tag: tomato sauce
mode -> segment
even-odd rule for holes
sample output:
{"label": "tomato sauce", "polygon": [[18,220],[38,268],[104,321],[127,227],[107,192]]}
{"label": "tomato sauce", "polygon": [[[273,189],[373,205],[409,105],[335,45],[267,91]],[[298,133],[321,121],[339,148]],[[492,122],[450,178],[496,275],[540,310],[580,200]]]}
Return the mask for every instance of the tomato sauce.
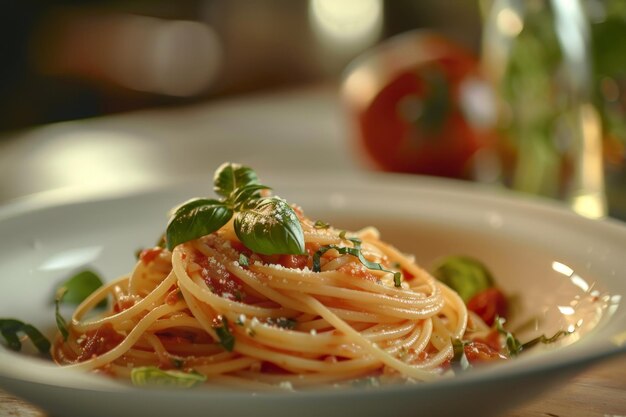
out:
{"label": "tomato sauce", "polygon": [[110,323],[106,323],[96,330],[91,330],[86,333],[84,338],[79,340],[79,344],[82,349],[82,353],[78,356],[77,361],[80,362],[99,356],[111,350],[121,343],[124,339],[124,336],[116,332]]}
{"label": "tomato sauce", "polygon": [[222,265],[214,259],[198,253],[194,258],[194,262],[201,267],[201,275],[206,284],[213,293],[225,298],[231,298],[237,300],[245,300],[246,295],[243,290],[243,282],[238,278],[232,274]]}

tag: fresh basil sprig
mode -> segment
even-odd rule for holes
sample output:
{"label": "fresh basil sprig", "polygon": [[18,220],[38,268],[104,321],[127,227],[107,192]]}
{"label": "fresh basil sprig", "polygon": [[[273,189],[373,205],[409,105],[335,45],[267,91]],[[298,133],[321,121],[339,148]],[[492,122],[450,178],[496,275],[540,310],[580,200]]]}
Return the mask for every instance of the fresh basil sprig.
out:
{"label": "fresh basil sprig", "polygon": [[231,163],[226,163],[219,167],[214,176],[214,191],[223,198],[219,199],[196,198],[188,201],[177,208],[169,220],[166,232],[167,249],[171,250],[178,245],[201,237],[217,231],[234,217],[233,226],[238,237],[244,245],[253,251],[264,255],[281,254],[305,254],[303,230],[293,209],[283,200],[276,197],[261,197],[261,191],[271,189],[259,183],[257,175],[251,168]]}
{"label": "fresh basil sprig", "polygon": [[16,351],[20,351],[23,346],[17,333],[22,333],[26,335],[41,354],[49,355],[51,345],[48,339],[37,329],[32,325],[15,319],[7,318],[2,318],[0,321],[0,331],[6,342],[9,349]]}
{"label": "fresh basil sprig", "polygon": [[326,245],[321,247],[314,253],[312,265],[313,272],[321,272],[321,267],[320,262],[321,256],[329,250],[334,249],[338,251],[342,255],[348,254],[357,258],[363,265],[369,269],[382,271],[392,273],[394,277],[394,287],[401,287],[402,276],[401,272],[390,271],[382,267],[382,265],[378,263],[372,262],[366,259],[362,253],[361,248],[361,240],[357,238],[345,238],[345,232],[341,232],[340,236],[342,239],[346,239],[352,242],[354,246],[352,247],[342,247],[335,245]]}
{"label": "fresh basil sprig", "polygon": [[255,184],[259,184],[258,178],[256,172],[250,168],[238,164],[228,163],[223,163],[216,171],[214,175],[214,191],[223,197],[228,198],[238,190],[247,185]]}

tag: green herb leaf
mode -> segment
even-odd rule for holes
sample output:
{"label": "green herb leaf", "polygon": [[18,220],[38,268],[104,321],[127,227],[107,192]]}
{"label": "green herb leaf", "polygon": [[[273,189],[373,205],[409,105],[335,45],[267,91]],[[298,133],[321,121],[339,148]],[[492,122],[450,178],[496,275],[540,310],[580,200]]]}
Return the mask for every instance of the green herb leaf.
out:
{"label": "green herb leaf", "polygon": [[[65,341],[68,337],[68,326],[60,311],[61,304],[66,303],[77,305],[83,301],[96,290],[103,285],[103,281],[95,272],[88,270],[84,270],[74,275],[58,288],[55,295],[55,317],[58,328]],[[104,307],[108,304],[106,299],[98,303],[98,307]]]}
{"label": "green herb leaf", "polygon": [[3,318],[0,321],[0,332],[6,341],[9,348],[15,351],[21,351],[22,344],[18,336],[18,333],[23,333],[30,339],[33,344],[41,354],[48,355],[51,347],[49,340],[37,329],[31,325],[15,319]]}
{"label": "green herb leaf", "polygon": [[340,247],[336,245],[328,245],[320,247],[314,254],[312,265],[313,272],[321,272],[321,267],[320,260],[324,253],[333,248],[343,255],[348,254],[357,257],[361,263],[369,269],[382,271],[392,273],[394,277],[394,287],[401,287],[402,276],[400,272],[393,271],[383,268],[381,264],[369,261],[362,254],[360,246],[361,240],[356,238],[351,238],[347,240],[351,240],[355,245],[355,247]]}
{"label": "green herb leaf", "polygon": [[146,366],[131,369],[131,380],[134,385],[139,386],[164,386],[171,387],[190,388],[205,382],[207,378],[206,376],[197,372],[184,372],[176,370],[163,370],[153,366]]}
{"label": "green herb leaf", "polygon": [[439,280],[457,292],[466,304],[477,293],[493,286],[494,280],[489,270],[479,261],[473,258],[464,256],[450,256],[441,260],[433,271],[433,275]]}
{"label": "green herb leaf", "polygon": [[64,340],[66,341],[69,335],[67,323],[61,314],[60,310],[60,306],[62,302],[64,297],[68,290],[67,287],[62,286],[57,290],[55,298],[55,313],[56,323],[59,330]]}
{"label": "green herb leaf", "polygon": [[241,242],[252,251],[265,255],[280,254],[301,254],[305,253],[303,229],[293,209],[283,200],[275,197],[259,199],[247,210],[237,213],[234,222],[234,229]]}
{"label": "green herb leaf", "polygon": [[497,331],[501,334],[505,336],[506,346],[510,357],[514,357],[520,354],[524,350],[532,347],[540,343],[545,344],[553,343],[559,340],[559,339],[572,333],[574,331],[563,330],[557,331],[553,336],[549,337],[542,335],[522,344],[512,333],[504,329],[503,325],[505,321],[504,318],[496,317],[495,324]]}
{"label": "green herb leaf", "polygon": [[233,217],[233,211],[223,203],[213,199],[197,199],[187,201],[176,209],[167,226],[166,233],[167,248],[171,250],[178,245],[201,237],[209,234],[217,230],[227,223]]}
{"label": "green herb leaf", "polygon": [[500,317],[496,317],[495,321],[495,325],[498,332],[505,337],[505,342],[509,356],[510,357],[514,357],[520,354],[524,347],[520,341],[510,332],[504,329],[503,325],[506,319]]}
{"label": "green herb leaf", "polygon": [[[63,303],[79,304],[96,290],[103,285],[102,279],[94,272],[90,270],[85,270],[78,273],[66,281],[62,286],[66,288],[67,290],[63,297]],[[97,306],[101,307],[105,307],[108,300],[104,300]]]}
{"label": "green herb leaf", "polygon": [[394,286],[399,288],[403,285],[401,285],[402,279],[402,274],[399,272],[394,272]]}
{"label": "green herb leaf", "polygon": [[553,336],[549,337],[542,335],[527,342],[522,345],[522,349],[527,349],[532,347],[540,343],[544,344],[548,344],[553,343],[557,341],[561,338],[570,334],[574,332],[566,330],[561,330],[556,332]]}
{"label": "green herb leaf", "polygon": [[244,253],[240,253],[239,257],[238,262],[241,266],[249,266],[249,260]]}
{"label": "green herb leaf", "polygon": [[472,367],[468,360],[464,350],[465,344],[461,339],[452,339],[453,355],[451,362],[452,368],[456,371],[466,371]]}
{"label": "green herb leaf", "polygon": [[326,222],[319,220],[317,220],[314,224],[314,228],[317,229],[328,229],[330,226],[330,224]]}
{"label": "green herb leaf", "polygon": [[254,204],[255,200],[260,199],[260,191],[265,190],[271,190],[271,188],[264,185],[258,184],[249,184],[235,190],[232,197],[232,203],[236,211],[246,210],[250,204]]}
{"label": "green herb leaf", "polygon": [[229,199],[234,191],[247,185],[252,184],[258,184],[258,177],[254,170],[248,167],[233,163],[223,163],[216,171],[214,177],[214,190],[217,194]]}
{"label": "green herb leaf", "polygon": [[214,328],[220,340],[220,344],[229,352],[233,350],[235,343],[235,339],[231,332],[228,326],[228,321],[226,317],[222,317],[222,325]]}
{"label": "green herb leaf", "polygon": [[296,320],[288,318],[281,317],[279,318],[271,318],[267,319],[267,324],[281,328],[286,329],[292,330],[296,328],[297,322]]}
{"label": "green herb leaf", "polygon": [[173,366],[177,369],[182,369],[185,363],[185,359],[178,357],[172,357],[171,360],[172,366]]}
{"label": "green herb leaf", "polygon": [[362,243],[362,239],[355,237],[348,237],[346,236],[347,232],[344,230],[339,233],[339,238],[343,240],[346,240],[352,242],[355,248],[360,248],[360,247]]}

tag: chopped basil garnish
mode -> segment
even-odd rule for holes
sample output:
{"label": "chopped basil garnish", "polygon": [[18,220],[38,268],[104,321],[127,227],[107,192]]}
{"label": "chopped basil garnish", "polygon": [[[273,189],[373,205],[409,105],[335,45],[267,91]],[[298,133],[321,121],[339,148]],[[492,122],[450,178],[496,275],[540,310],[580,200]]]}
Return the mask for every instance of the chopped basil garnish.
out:
{"label": "chopped basil garnish", "polygon": [[495,321],[495,325],[498,332],[505,337],[505,344],[510,358],[518,355],[523,350],[523,346],[521,342],[510,332],[504,329],[503,325],[506,319],[500,317],[496,317]]}
{"label": "chopped basil garnish", "polygon": [[[66,341],[68,336],[67,323],[61,314],[60,309],[60,305],[64,303],[78,305],[96,290],[104,284],[101,279],[95,272],[88,270],[84,270],[74,275],[58,288],[55,295],[55,314],[57,326],[63,337]],[[106,299],[98,303],[98,307],[105,307],[107,303]]]}
{"label": "chopped basil garnish", "polygon": [[433,275],[439,280],[458,293],[466,304],[475,294],[476,294],[494,285],[494,280],[489,270],[478,260],[465,256],[449,256],[440,261],[433,271]]}
{"label": "chopped basil garnish", "polygon": [[131,369],[131,380],[134,385],[139,386],[162,386],[186,388],[190,388],[203,383],[207,378],[206,376],[197,372],[184,372],[177,370],[163,370],[153,366],[146,366]]}
{"label": "chopped basil garnish", "polygon": [[[342,255],[348,254],[357,258],[363,265],[369,269],[382,271],[392,273],[394,277],[394,287],[401,287],[402,276],[401,272],[391,271],[383,268],[381,264],[369,261],[363,255],[361,251],[361,240],[357,238],[348,238],[347,240],[351,241],[355,247],[342,247],[335,245],[326,245],[319,248],[313,256],[313,263],[312,267],[314,272],[321,272],[320,260],[324,253],[331,249],[335,249]],[[345,232],[341,232],[340,237],[345,240]]]}
{"label": "chopped basil garnish", "polygon": [[234,349],[235,339],[230,330],[228,326],[228,321],[226,317],[223,317],[221,326],[214,327],[214,331],[215,330],[220,340],[220,344],[228,351],[232,351]]}
{"label": "chopped basil garnish", "polygon": [[454,371],[465,371],[471,368],[471,365],[465,353],[465,343],[460,339],[452,339],[453,357],[451,361],[451,365]]}
{"label": "chopped basil garnish", "polygon": [[253,251],[264,255],[281,254],[304,254],[304,235],[299,221],[293,209],[284,201],[275,197],[262,198],[260,192],[271,188],[258,183],[257,175],[252,169],[237,164],[225,163],[217,170],[214,179],[214,191],[223,197],[219,200],[200,198],[190,200],[177,208],[168,222],[166,233],[167,248],[171,250],[177,245],[209,234],[218,230],[234,217],[234,228],[237,235],[244,245]]}
{"label": "chopped basil garnish", "polygon": [[297,321],[293,319],[281,317],[279,318],[271,318],[267,319],[267,324],[275,326],[280,328],[292,330],[296,327],[297,323]]}
{"label": "chopped basil garnish", "polygon": [[183,358],[173,357],[172,356],[171,361],[172,365],[177,369],[182,369],[185,363],[185,361]]}
{"label": "chopped basil garnish", "polygon": [[314,224],[314,228],[317,229],[328,229],[330,226],[330,224],[326,222],[319,220],[317,220]]}
{"label": "chopped basil garnish", "polygon": [[522,349],[527,349],[536,345],[540,343],[544,344],[548,344],[553,343],[557,341],[561,338],[565,336],[569,335],[574,332],[572,331],[565,330],[561,330],[556,332],[553,336],[549,337],[542,335],[527,342],[522,345]]}
{"label": "chopped basil garnish", "polygon": [[394,272],[394,286],[397,287],[401,287],[402,277],[400,272]]}
{"label": "chopped basil garnish", "polygon": [[67,323],[63,317],[60,311],[60,305],[62,302],[64,297],[68,290],[66,287],[60,287],[57,291],[55,297],[55,313],[56,323],[58,328],[65,342],[69,335]]}
{"label": "chopped basil garnish", "polygon": [[351,386],[357,388],[364,388],[377,387],[381,385],[379,377],[375,377],[373,376],[371,377],[366,377],[354,380],[351,382]]}
{"label": "chopped basil garnish", "polygon": [[242,252],[239,256],[238,263],[242,266],[249,266],[249,261],[248,257],[244,254]]}
{"label": "chopped basil garnish", "polygon": [[512,333],[504,329],[503,325],[505,321],[503,318],[497,317],[495,321],[495,325],[498,332],[505,337],[506,346],[510,357],[514,357],[520,354],[524,350],[532,347],[540,343],[547,344],[553,343],[557,341],[562,337],[566,336],[572,333],[574,331],[561,330],[556,332],[553,336],[549,337],[542,335],[522,344]]}
{"label": "chopped basil garnish", "polygon": [[26,335],[41,354],[49,355],[51,345],[49,341],[40,331],[30,324],[28,324],[18,320],[9,318],[2,318],[0,321],[0,333],[4,338],[9,348],[15,351],[21,351],[22,345],[17,333],[22,333]]}

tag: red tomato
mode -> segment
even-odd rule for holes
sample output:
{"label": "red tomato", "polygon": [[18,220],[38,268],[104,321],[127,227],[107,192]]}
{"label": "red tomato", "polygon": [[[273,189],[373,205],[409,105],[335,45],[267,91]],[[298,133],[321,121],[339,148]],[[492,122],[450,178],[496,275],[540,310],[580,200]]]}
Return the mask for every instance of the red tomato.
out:
{"label": "red tomato", "polygon": [[505,360],[508,358],[486,344],[476,341],[472,341],[467,343],[464,347],[464,351],[468,361],[472,364],[488,362],[501,360]]}
{"label": "red tomato", "polygon": [[500,290],[494,287],[491,287],[476,294],[468,301],[467,308],[475,313],[479,316],[489,325],[493,325],[496,316],[502,317],[506,317],[507,309],[507,302],[506,298]]}
{"label": "red tomato", "polygon": [[147,265],[148,264],[154,260],[162,253],[164,249],[160,247],[153,247],[155,248],[150,248],[142,250],[139,256],[140,260],[145,264]]}
{"label": "red tomato", "polygon": [[281,255],[278,263],[283,266],[287,268],[296,269],[302,269],[307,266],[309,259],[309,255]]}
{"label": "red tomato", "polygon": [[[405,35],[389,40],[357,63],[346,79],[344,85],[344,94],[356,120],[359,143],[373,162],[382,170],[461,178],[468,177],[468,162],[475,152],[489,140],[485,130],[477,129],[470,125],[459,104],[461,86],[464,81],[479,79],[477,58],[466,50],[443,37],[433,33],[419,32]],[[368,88],[374,92],[366,97],[362,90]]]}

